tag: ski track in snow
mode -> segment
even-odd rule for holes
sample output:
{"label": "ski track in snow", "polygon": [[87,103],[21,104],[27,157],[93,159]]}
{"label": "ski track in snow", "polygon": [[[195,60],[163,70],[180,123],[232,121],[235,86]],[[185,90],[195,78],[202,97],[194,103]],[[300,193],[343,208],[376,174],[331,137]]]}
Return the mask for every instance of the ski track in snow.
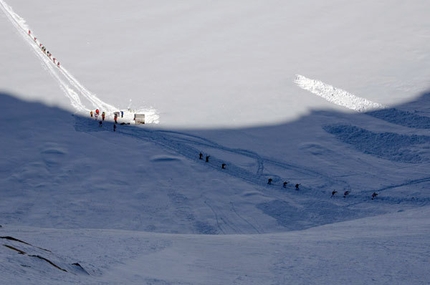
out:
{"label": "ski track in snow", "polygon": [[318,80],[311,79],[301,75],[296,75],[295,83],[301,88],[321,97],[334,104],[345,107],[352,110],[359,112],[364,112],[377,109],[385,109],[386,107],[384,105],[370,101],[364,98],[361,98],[350,93],[346,91],[335,87]]}
{"label": "ski track in snow", "polygon": [[[54,59],[53,55],[50,57],[42,51],[41,47],[43,46],[31,31],[25,20],[13,11],[13,9],[2,0],[0,0],[0,7],[3,11],[11,23],[26,42],[32,47],[34,52],[44,65],[53,78],[57,81],[63,91],[77,112],[83,112],[87,113],[91,110],[85,106],[81,101],[79,94],[80,94],[92,104],[93,109],[98,108],[108,113],[112,113],[120,109],[101,100],[94,94],[93,94],[82,85],[62,64],[58,65],[59,63],[58,59]],[[152,109],[145,109],[148,118],[147,123],[158,123],[158,116],[156,110]]]}
{"label": "ski track in snow", "polygon": [[[330,196],[332,189],[338,189],[339,195],[343,195],[342,191],[351,191],[351,187],[347,182],[304,167],[266,157],[262,157],[258,153],[247,150],[230,148],[219,144],[208,139],[194,135],[175,131],[157,130],[151,130],[138,127],[124,126],[117,129],[118,133],[140,140],[151,142],[193,161],[200,162],[204,165],[222,173],[242,180],[266,190],[262,194],[283,201],[294,202],[288,200],[288,196],[296,192],[294,185],[300,183],[301,177],[307,180],[313,180],[312,184],[321,185],[316,188],[312,188],[302,184],[298,192],[308,200],[309,208],[314,204],[323,202],[334,203]],[[198,156],[202,148],[209,149],[246,157],[254,160],[257,165],[254,171],[238,166],[234,162],[221,159],[211,155],[209,161],[200,160]],[[407,182],[397,185],[392,185],[377,189],[370,189],[356,193],[353,190],[347,202],[349,206],[367,202],[373,192],[382,192],[388,189],[429,182],[430,177]],[[430,199],[417,197],[413,198],[378,197],[379,201],[391,204],[408,203],[415,203],[428,204]],[[76,117],[77,123],[87,126],[81,131],[90,132],[112,129],[110,125],[100,128],[96,127],[86,118]],[[265,165],[275,166],[284,173],[282,177],[273,172],[264,172]],[[290,180],[286,188],[281,187],[284,180]],[[268,177],[273,178],[272,185],[267,185]],[[221,168],[222,163],[228,164],[226,169]],[[215,209],[210,207],[214,214]],[[218,228],[222,233],[224,229]],[[225,221],[229,226],[233,225]]]}

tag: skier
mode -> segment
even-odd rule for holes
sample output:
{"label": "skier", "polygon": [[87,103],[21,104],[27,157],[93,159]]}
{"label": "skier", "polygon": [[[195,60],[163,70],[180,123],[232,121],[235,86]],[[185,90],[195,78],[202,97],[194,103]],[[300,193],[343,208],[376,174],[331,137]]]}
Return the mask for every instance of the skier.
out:
{"label": "skier", "polygon": [[299,190],[299,185],[301,184],[296,184],[295,186],[296,190]]}
{"label": "skier", "polygon": [[93,112],[94,111],[90,110],[90,115],[91,119],[93,116]]}
{"label": "skier", "polygon": [[378,195],[375,191],[372,195],[372,198],[370,199],[374,200],[374,197],[375,199]]}
{"label": "skier", "polygon": [[267,184],[271,185],[271,184],[273,180],[274,179],[270,178],[269,177],[268,182]]}
{"label": "skier", "polygon": [[337,192],[338,191],[334,190],[333,189],[331,197],[333,197]]}
{"label": "skier", "polygon": [[202,159],[203,155],[200,151],[199,155],[199,159]]}
{"label": "skier", "polygon": [[225,169],[226,165],[224,162],[222,165],[222,169]]}
{"label": "skier", "polygon": [[209,157],[211,156],[207,155],[205,159],[206,162],[209,162]]}
{"label": "skier", "polygon": [[344,196],[342,197],[346,198],[350,193],[350,191],[345,191],[344,194]]}
{"label": "skier", "polygon": [[102,119],[104,122],[105,118],[105,112],[103,110],[102,115]]}
{"label": "skier", "polygon": [[286,188],[286,187],[288,183],[289,182],[285,181],[283,183],[283,187]]}
{"label": "skier", "polygon": [[114,117],[115,125],[117,122],[117,118],[118,116],[116,112],[114,115]]}

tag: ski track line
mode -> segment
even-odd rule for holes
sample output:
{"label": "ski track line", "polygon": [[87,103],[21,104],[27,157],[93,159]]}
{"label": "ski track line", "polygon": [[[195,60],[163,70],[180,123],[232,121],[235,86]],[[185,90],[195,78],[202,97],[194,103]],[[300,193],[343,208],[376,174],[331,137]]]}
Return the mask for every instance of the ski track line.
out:
{"label": "ski track line", "polygon": [[[199,150],[189,145],[194,144],[201,145],[194,140],[186,140],[182,137],[179,141],[175,140],[175,136],[169,136],[170,132],[160,131],[152,131],[141,129],[129,132],[123,129],[121,133],[134,137],[146,140],[162,146],[194,161],[200,161],[197,156]],[[206,165],[214,169],[253,184],[264,187],[267,186],[267,177],[272,177],[274,187],[276,182],[283,181],[278,175],[270,174],[254,173],[235,165],[231,163],[227,164],[227,170],[221,169],[221,164],[226,162],[215,157],[211,157],[210,162],[204,162]],[[296,166],[294,167],[285,163],[275,162],[268,160],[269,163],[272,163],[287,170],[301,172],[318,178],[325,182],[323,184],[330,184],[340,181],[334,180],[320,173],[313,171],[304,169]],[[240,150],[238,151],[221,146],[206,139],[190,135],[194,139],[199,139],[206,142],[205,144],[222,151],[226,151],[240,155],[245,155],[249,157],[250,153],[252,158],[258,157],[261,164],[264,164],[265,160],[253,152]],[[187,134],[175,132],[175,135],[187,136]],[[304,190],[307,187],[300,187]]]}
{"label": "ski track line", "polygon": [[27,25],[25,24],[25,20],[15,13],[13,11],[11,7],[7,5],[4,1],[0,0],[0,7],[3,11],[10,22],[15,28],[19,35],[32,47],[35,54],[42,62],[44,67],[50,74],[58,83],[63,91],[69,99],[72,105],[76,110],[81,111],[87,110],[86,109],[81,102],[79,97],[74,90],[69,87],[58,75],[58,74],[53,67],[54,64],[56,69],[57,67],[47,55],[42,52],[39,41],[33,39],[28,33],[29,30]]}
{"label": "ski track line", "polygon": [[35,53],[50,73],[56,80],[59,84],[61,88],[71,102],[72,106],[78,111],[89,111],[89,109],[84,106],[81,101],[78,94],[71,88],[60,78],[58,73],[62,74],[69,83],[72,86],[96,108],[101,108],[109,112],[113,112],[117,110],[115,107],[102,101],[95,95],[89,91],[61,65],[61,67],[57,66],[50,57],[45,54],[40,47],[40,42],[36,39],[35,41],[34,35],[29,33],[30,29],[25,23],[25,20],[13,11],[14,10],[2,0],[0,0],[0,6],[9,20],[26,42],[33,48]]}
{"label": "ski track line", "polygon": [[257,234],[258,234],[262,233],[255,227],[257,226],[255,226],[246,219],[241,216],[237,211],[234,206],[233,202],[230,202],[231,210],[236,216],[247,224],[255,230]]}
{"label": "ski track line", "polygon": [[[179,140],[181,140],[186,143],[191,143],[195,145],[210,147],[220,150],[225,151],[239,155],[247,156],[248,157],[257,160],[259,166],[256,175],[259,176],[263,176],[264,164],[274,165],[283,169],[287,170],[291,170],[310,176],[317,176],[323,180],[328,181],[334,184],[338,183],[345,184],[346,189],[350,190],[350,186],[346,183],[338,179],[334,179],[319,172],[308,169],[283,162],[279,161],[269,158],[264,158],[254,152],[248,150],[227,148],[209,140],[204,138],[189,134],[182,133],[174,131],[158,131],[163,133],[176,135],[179,136]],[[195,140],[185,138],[186,136]],[[197,142],[199,141],[203,141],[205,143]],[[265,177],[270,176],[268,173]],[[279,179],[281,178],[275,176]]]}
{"label": "ski track line", "polygon": [[[216,170],[256,185],[262,187],[284,194],[291,195],[291,186],[282,191],[281,185],[274,184],[268,187],[266,177],[278,177],[274,175],[267,174],[263,175],[259,175],[252,173],[233,164],[229,164],[227,172],[218,166],[224,161],[215,158],[211,158],[209,163],[203,162],[208,166]],[[149,139],[150,141],[172,150],[177,153],[182,155],[190,160],[199,161],[196,157],[199,152],[196,148],[186,145],[188,143],[195,144],[196,140],[187,140],[181,137],[180,142],[175,141],[175,136],[165,135],[171,132],[159,131],[150,131],[144,130],[141,139]],[[343,185],[343,190],[347,190],[351,191],[350,185],[344,181],[331,178],[321,173],[301,167],[274,160],[261,158],[266,163],[273,164],[284,169],[308,175],[315,177],[323,182],[322,184],[326,188],[333,187],[330,185]],[[314,204],[323,200],[330,201],[331,196],[320,191],[321,190],[300,186],[299,192],[315,199]],[[391,204],[414,202],[420,202],[427,204],[430,199],[424,198],[416,198],[412,199],[400,198],[381,198],[378,200]],[[348,204],[350,206],[359,203],[367,202],[370,198],[370,194],[375,190],[357,193],[346,199],[350,200],[355,197],[355,203]],[[206,139],[191,135],[192,139],[196,139],[207,142],[205,144],[213,147],[219,150],[226,150],[237,154],[241,153],[212,142]],[[405,183],[405,185],[416,184],[430,181],[430,178],[424,178]],[[184,133],[173,132],[176,135],[180,135],[184,137],[189,136]],[[383,190],[397,187],[398,185],[393,186],[388,186],[379,190]],[[273,192],[270,197],[276,197]],[[281,198],[278,199],[284,200],[287,197]],[[279,186],[279,189],[274,187]]]}
{"label": "ski track line", "polygon": [[311,79],[301,75],[296,75],[294,82],[301,88],[321,97],[328,101],[337,105],[342,106],[355,111],[360,112],[364,112],[377,109],[383,109],[388,108],[381,104],[370,101],[364,98],[361,98],[350,93],[346,91],[335,87],[318,80]]}
{"label": "ski track line", "polygon": [[412,180],[406,182],[401,184],[388,186],[380,189],[376,191],[382,191],[391,189],[400,187],[405,186],[413,185],[428,182],[430,182],[430,177],[426,177],[424,178]]}
{"label": "ski track line", "polygon": [[[174,131],[159,131],[159,132],[171,135],[177,135],[182,136],[177,139],[187,143],[191,143],[196,145],[213,148],[240,155],[249,157],[256,160],[258,164],[257,175],[261,176],[263,172],[264,168],[264,162],[263,158],[256,153],[248,150],[242,149],[234,149],[222,146],[219,144],[204,138],[189,134],[182,133]],[[187,138],[180,138],[182,137],[189,137]]]}
{"label": "ski track line", "polygon": [[220,224],[218,215],[214,210],[212,206],[207,202],[207,200],[204,201],[204,202],[210,209],[213,213],[214,214],[217,226],[217,227],[221,232],[221,233],[225,235],[226,234],[224,230],[222,228]]}

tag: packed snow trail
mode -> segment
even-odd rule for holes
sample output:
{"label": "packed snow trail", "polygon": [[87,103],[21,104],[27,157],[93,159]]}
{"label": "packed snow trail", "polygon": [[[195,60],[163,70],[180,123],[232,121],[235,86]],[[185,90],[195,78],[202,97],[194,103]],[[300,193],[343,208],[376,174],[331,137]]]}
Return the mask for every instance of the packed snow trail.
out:
{"label": "packed snow trail", "polygon": [[384,105],[370,101],[364,98],[361,98],[350,93],[344,90],[336,88],[333,86],[325,83],[321,81],[307,78],[301,75],[296,75],[295,83],[301,88],[321,97],[328,101],[337,105],[342,106],[355,111],[360,112],[364,112],[377,109],[382,109],[386,108]]}
{"label": "packed snow trail", "polygon": [[3,11],[11,23],[16,29],[19,35],[21,35],[26,42],[32,47],[35,54],[42,62],[45,66],[53,78],[59,83],[60,87],[65,93],[68,98],[69,98],[72,105],[77,111],[85,111],[86,109],[81,102],[78,94],[72,89],[60,78],[58,74],[55,70],[58,67],[51,64],[51,59],[44,54],[41,49],[37,41],[31,38],[28,33],[29,30],[23,19],[14,12],[10,6],[6,5],[4,1],[0,0],[0,7]]}
{"label": "packed snow trail", "polygon": [[[53,55],[51,56],[47,55],[42,49],[43,46],[26,23],[24,19],[14,12],[12,8],[6,4],[3,0],[0,0],[0,7],[3,11],[11,23],[27,43],[32,47],[35,54],[43,63],[52,76],[54,77],[59,84],[61,88],[69,99],[73,107],[78,111],[83,111],[87,112],[91,109],[89,109],[83,105],[78,94],[80,94],[84,97],[91,103],[93,108],[98,108],[110,113],[112,113],[120,109],[104,102],[89,91],[76,80]],[[61,74],[64,77],[72,87],[72,89],[60,76]]]}
{"label": "packed snow trail", "polygon": [[[313,180],[316,185],[323,185],[319,188],[337,185],[337,189],[350,189],[350,186],[345,182],[338,179],[334,179],[322,173],[295,165],[276,160],[272,158],[266,158],[253,151],[226,147],[205,138],[180,132],[161,130],[153,130],[128,126],[119,126],[115,132],[138,139],[148,141],[173,151],[191,160],[198,161],[202,161],[204,165],[213,169],[255,185],[266,187],[269,178],[273,179],[271,186],[282,189],[282,184],[284,180],[291,180],[286,188],[291,189],[295,183],[299,183],[304,180]],[[248,158],[255,161],[255,169],[244,168],[231,161],[221,159],[212,154],[208,162],[199,159],[198,154],[203,149],[212,149],[217,151],[221,151],[230,155],[236,155]],[[89,132],[100,131],[113,128],[110,124],[101,128],[96,126],[88,125],[88,119],[77,117],[75,128],[79,131]],[[274,173],[264,172],[264,164],[273,166],[289,174],[283,177]],[[311,191],[313,195],[320,196],[321,192],[316,189],[311,189],[303,185],[300,189]],[[225,170],[221,168],[222,163],[226,163],[227,169]]]}

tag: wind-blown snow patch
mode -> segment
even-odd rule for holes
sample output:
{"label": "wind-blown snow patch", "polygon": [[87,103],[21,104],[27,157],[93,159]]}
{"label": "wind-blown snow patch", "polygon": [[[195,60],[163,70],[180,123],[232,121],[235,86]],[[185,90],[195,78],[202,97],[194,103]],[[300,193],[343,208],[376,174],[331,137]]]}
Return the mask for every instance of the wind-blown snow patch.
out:
{"label": "wind-blown snow patch", "polygon": [[[338,140],[351,145],[358,150],[364,153],[381,158],[393,161],[407,163],[422,163],[428,159],[422,156],[423,153],[422,148],[428,148],[430,141],[430,137],[421,135],[405,135],[387,132],[379,133],[372,132],[352,125],[329,125],[322,127],[325,131],[335,136]],[[420,145],[422,147],[415,148],[416,145]]]}
{"label": "wind-blown snow patch", "polygon": [[307,78],[301,75],[296,75],[295,83],[301,88],[321,97],[334,104],[339,105],[358,112],[365,112],[371,110],[387,108],[384,105],[370,101],[364,98],[361,98],[350,93],[346,91],[325,83],[321,81]]}

